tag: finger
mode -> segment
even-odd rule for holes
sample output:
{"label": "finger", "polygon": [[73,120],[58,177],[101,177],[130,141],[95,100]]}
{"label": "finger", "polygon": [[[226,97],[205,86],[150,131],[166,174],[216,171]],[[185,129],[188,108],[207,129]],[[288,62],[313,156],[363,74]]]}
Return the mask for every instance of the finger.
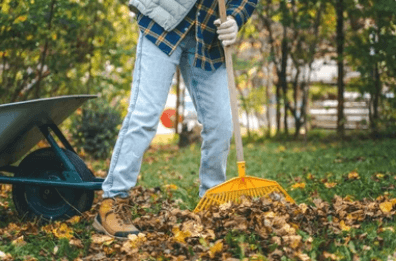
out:
{"label": "finger", "polygon": [[221,23],[221,26],[220,24],[219,29],[225,29],[231,27],[235,25],[235,21],[234,20],[231,20],[227,21],[223,23]]}
{"label": "finger", "polygon": [[220,26],[221,24],[221,20],[220,19],[216,19],[213,23],[215,24],[213,25]]}
{"label": "finger", "polygon": [[236,38],[236,34],[228,34],[226,35],[219,35],[218,39],[221,40],[232,40]]}
{"label": "finger", "polygon": [[223,29],[219,29],[215,32],[218,32],[216,33],[220,35],[221,34],[230,34],[235,32],[236,31],[234,27],[230,27],[232,28]]}
{"label": "finger", "polygon": [[237,40],[232,40],[230,41],[224,41],[222,42],[223,46],[226,46],[224,47],[229,46],[235,43],[236,41]]}

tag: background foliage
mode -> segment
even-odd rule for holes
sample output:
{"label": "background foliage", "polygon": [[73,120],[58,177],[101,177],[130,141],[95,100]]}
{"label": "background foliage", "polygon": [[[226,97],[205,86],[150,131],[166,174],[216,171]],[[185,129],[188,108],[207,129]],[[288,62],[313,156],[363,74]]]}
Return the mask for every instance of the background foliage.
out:
{"label": "background foliage", "polygon": [[132,66],[134,61],[134,52],[138,32],[135,23],[131,23],[128,7],[118,1],[102,0],[98,1],[80,0],[39,0],[19,1],[5,0],[1,2],[0,23],[0,57],[1,61],[0,94],[0,102],[4,103],[36,98],[40,98],[59,95],[84,93],[93,94],[100,94],[110,100],[115,96],[125,93],[130,87]]}

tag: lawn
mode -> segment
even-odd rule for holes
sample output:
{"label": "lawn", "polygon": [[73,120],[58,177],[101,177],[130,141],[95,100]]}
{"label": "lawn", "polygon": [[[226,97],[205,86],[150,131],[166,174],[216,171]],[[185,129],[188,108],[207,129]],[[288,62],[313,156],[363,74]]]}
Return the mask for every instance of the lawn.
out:
{"label": "lawn", "polygon": [[[324,141],[314,141],[306,143],[298,141],[282,141],[245,142],[245,157],[248,175],[277,181],[297,201],[295,205],[269,198],[257,200],[244,199],[241,205],[227,205],[213,208],[210,212],[195,214],[191,213],[198,201],[200,148],[197,144],[181,150],[174,145],[153,145],[145,155],[137,188],[132,191],[131,208],[136,224],[144,233],[125,242],[116,241],[92,231],[91,224],[98,205],[94,205],[91,211],[62,223],[58,222],[41,227],[29,222],[20,222],[17,218],[10,195],[10,187],[3,184],[0,193],[0,258],[7,260],[131,260],[139,259],[152,260],[352,260],[396,260],[396,246],[394,213],[396,208],[395,194],[396,174],[396,139],[365,140],[353,139],[344,142],[328,139]],[[87,164],[98,175],[105,175],[110,161],[93,161],[85,157]],[[228,178],[237,176],[235,148],[232,144],[228,162]]]}

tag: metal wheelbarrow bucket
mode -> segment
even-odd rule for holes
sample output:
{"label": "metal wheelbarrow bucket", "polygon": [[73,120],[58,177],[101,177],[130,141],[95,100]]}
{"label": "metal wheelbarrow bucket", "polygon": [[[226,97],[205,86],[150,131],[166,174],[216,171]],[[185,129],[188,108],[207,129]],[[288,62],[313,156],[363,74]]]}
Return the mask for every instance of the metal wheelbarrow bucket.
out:
{"label": "metal wheelbarrow bucket", "polygon": [[[83,161],[77,154],[57,126],[61,123],[87,100],[98,97],[94,95],[73,95],[33,100],[0,105],[0,183],[12,184],[12,197],[17,211],[22,218],[28,220],[39,219],[46,222],[54,220],[64,220],[90,209],[94,198],[94,190],[100,190],[103,179],[96,178]],[[51,147],[38,149],[26,155],[37,143],[44,139],[48,141]],[[18,166],[14,165],[23,157]],[[61,147],[53,136],[57,137]]]}

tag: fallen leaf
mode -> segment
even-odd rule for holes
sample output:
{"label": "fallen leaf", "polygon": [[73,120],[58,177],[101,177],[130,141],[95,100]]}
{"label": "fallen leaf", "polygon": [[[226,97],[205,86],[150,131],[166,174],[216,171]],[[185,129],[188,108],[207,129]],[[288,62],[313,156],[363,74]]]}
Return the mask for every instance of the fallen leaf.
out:
{"label": "fallen leaf", "polygon": [[93,234],[91,237],[92,243],[97,244],[110,243],[114,241],[114,238],[111,237],[106,235]]}
{"label": "fallen leaf", "polygon": [[73,225],[79,223],[81,219],[81,217],[79,216],[75,216],[66,221]]}
{"label": "fallen leaf", "polygon": [[278,152],[282,152],[286,151],[286,147],[282,145],[280,146],[279,146],[277,150]]}
{"label": "fallen leaf", "polygon": [[62,238],[71,239],[73,236],[73,231],[72,229],[68,227],[66,223],[61,223],[61,225],[57,227],[52,230],[53,234],[58,238]]}
{"label": "fallen leaf", "polygon": [[222,239],[221,239],[217,241],[216,241],[214,245],[211,248],[210,246],[209,254],[211,258],[214,258],[216,254],[217,253],[222,251],[223,247]]}
{"label": "fallen leaf", "polygon": [[334,182],[328,183],[330,182],[326,182],[324,185],[327,187],[325,188],[332,188],[336,186],[338,184]]}
{"label": "fallen leaf", "polygon": [[339,224],[341,229],[344,231],[349,231],[351,227],[346,225],[344,221],[342,220]]}
{"label": "fallen leaf", "polygon": [[173,184],[169,184],[165,185],[165,188],[171,190],[177,190],[178,189],[177,185]]}
{"label": "fallen leaf", "polygon": [[302,261],[309,261],[311,260],[309,256],[308,255],[304,253],[299,252],[295,255]]}
{"label": "fallen leaf", "polygon": [[292,189],[294,189],[299,188],[304,189],[306,185],[305,183],[297,183],[293,185],[292,184]]}
{"label": "fallen leaf", "polygon": [[382,204],[381,202],[379,206],[383,213],[388,213],[392,210],[392,206],[393,207],[391,202],[383,202]]}
{"label": "fallen leaf", "polygon": [[325,251],[324,250],[323,255],[326,259],[329,258],[332,260],[338,260],[337,256],[335,254],[329,253]]}
{"label": "fallen leaf", "polygon": [[18,246],[23,246],[27,243],[24,241],[24,237],[23,235],[21,236],[16,239],[12,241],[12,244]]}
{"label": "fallen leaf", "polygon": [[348,179],[360,179],[360,178],[359,174],[355,171],[353,171],[348,174]]}
{"label": "fallen leaf", "polygon": [[174,240],[177,242],[181,243],[185,243],[185,238],[192,236],[190,235],[192,234],[188,231],[180,231],[179,228],[175,227],[172,231],[174,235]]}
{"label": "fallen leaf", "polygon": [[79,239],[72,238],[72,240],[71,238],[69,242],[71,246],[72,245],[73,245],[79,248],[83,248],[84,246],[81,240]]}

